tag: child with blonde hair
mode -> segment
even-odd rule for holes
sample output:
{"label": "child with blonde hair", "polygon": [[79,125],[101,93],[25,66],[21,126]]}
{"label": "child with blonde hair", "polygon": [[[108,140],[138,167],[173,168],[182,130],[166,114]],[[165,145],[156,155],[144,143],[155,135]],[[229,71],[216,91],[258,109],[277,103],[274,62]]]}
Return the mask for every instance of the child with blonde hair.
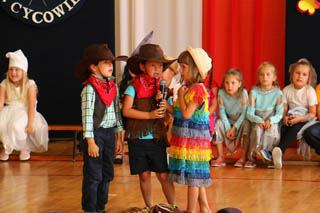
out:
{"label": "child with blonde hair", "polygon": [[48,137],[48,124],[42,115],[36,111],[36,106],[37,102],[36,97],[37,91],[37,87],[34,80],[29,79],[27,74],[28,68],[28,61],[21,49],[14,52],[9,52],[5,55],[9,60],[9,68],[6,77],[6,79],[1,82],[0,87],[0,140],[3,144],[4,149],[0,152],[0,160],[7,160],[14,149],[20,151],[19,158],[21,160],[28,160],[30,157],[30,152],[42,152],[47,151],[49,138]]}
{"label": "child with blonde hair", "polygon": [[263,160],[270,163],[272,161],[271,150],[279,143],[280,137],[280,124],[283,114],[282,92],[278,86],[276,68],[269,62],[263,62],[258,68],[258,80],[256,86],[252,88],[249,98],[249,105],[247,113],[247,118],[251,123],[250,143],[249,145],[248,156],[249,160],[246,165],[247,168],[253,168],[256,166],[254,158],[254,155],[260,154]]}
{"label": "child with blonde hair", "polygon": [[246,164],[247,157],[248,139],[250,124],[246,119],[246,115],[248,106],[248,95],[247,91],[244,87],[244,85],[242,77],[242,73],[237,69],[233,68],[226,71],[222,84],[221,88],[218,93],[219,117],[221,117],[217,120],[215,128],[216,134],[216,138],[215,143],[217,147],[219,156],[213,165],[217,167],[226,165],[224,156],[223,151],[223,141],[225,141],[226,147],[229,153],[235,153],[241,144],[242,146],[242,153],[241,158],[233,165],[236,167],[242,167]]}
{"label": "child with blonde hair", "polygon": [[316,115],[316,105],[318,104],[315,89],[311,85],[314,78],[316,76],[315,71],[312,65],[308,60],[303,58],[299,60],[295,63],[291,64],[289,68],[290,76],[290,85],[286,86],[283,90],[283,100],[284,104],[283,119],[283,125],[281,128],[281,137],[279,145],[273,149],[272,154],[273,161],[275,168],[282,169],[282,159],[283,155],[288,147],[296,141],[299,136],[299,132],[303,130],[304,126],[310,121],[314,119]]}
{"label": "child with blonde hair", "polygon": [[209,204],[207,200],[206,189],[211,183],[209,166],[209,162],[211,155],[211,135],[209,129],[209,107],[208,103],[209,95],[203,83],[208,71],[212,68],[211,59],[203,49],[197,48],[187,47],[186,51],[184,51],[179,55],[178,59],[181,75],[186,84],[181,87],[178,92],[178,99],[175,106],[173,115],[174,119],[170,144],[169,172],[168,181],[188,185],[187,202],[187,212],[196,212],[196,206],[198,201],[200,206],[200,212],[210,212]]}

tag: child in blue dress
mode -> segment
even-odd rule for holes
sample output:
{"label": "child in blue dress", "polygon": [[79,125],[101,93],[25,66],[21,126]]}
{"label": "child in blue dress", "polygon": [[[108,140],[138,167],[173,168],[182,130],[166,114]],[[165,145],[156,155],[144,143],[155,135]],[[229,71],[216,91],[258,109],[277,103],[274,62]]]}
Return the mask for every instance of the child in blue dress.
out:
{"label": "child in blue dress", "polygon": [[250,93],[249,100],[249,105],[247,113],[247,118],[251,123],[250,143],[249,145],[248,156],[249,160],[246,167],[249,168],[253,168],[256,166],[254,158],[254,155],[258,154],[267,162],[272,162],[272,157],[271,150],[279,143],[280,137],[280,122],[283,116],[282,92],[278,86],[276,68],[269,62],[263,62],[258,68],[258,81],[256,87],[253,87]]}
{"label": "child in blue dress", "polygon": [[169,172],[168,181],[188,185],[187,208],[187,212],[196,212],[196,206],[198,201],[200,206],[200,212],[210,212],[205,188],[211,184],[211,180],[209,166],[209,161],[211,157],[211,137],[209,129],[209,108],[208,103],[209,95],[203,83],[208,71],[212,68],[211,59],[203,49],[187,47],[187,50],[180,54],[178,60],[180,67],[181,76],[185,80],[186,84],[181,87],[178,92],[178,99],[175,106],[173,115],[174,119],[170,144]]}
{"label": "child in blue dress", "polygon": [[236,152],[240,144],[242,144],[242,155],[240,159],[233,165],[236,167],[242,167],[246,164],[247,157],[248,137],[250,125],[246,118],[245,120],[248,106],[248,95],[247,91],[244,87],[244,85],[242,77],[242,73],[237,69],[232,68],[226,71],[222,84],[222,86],[218,93],[219,117],[216,123],[215,130],[217,135],[216,136],[215,144],[217,145],[218,153],[219,155],[217,160],[213,164],[215,167],[222,166],[226,165],[225,160],[223,153],[223,143],[225,140],[226,147],[229,153],[233,153]]}

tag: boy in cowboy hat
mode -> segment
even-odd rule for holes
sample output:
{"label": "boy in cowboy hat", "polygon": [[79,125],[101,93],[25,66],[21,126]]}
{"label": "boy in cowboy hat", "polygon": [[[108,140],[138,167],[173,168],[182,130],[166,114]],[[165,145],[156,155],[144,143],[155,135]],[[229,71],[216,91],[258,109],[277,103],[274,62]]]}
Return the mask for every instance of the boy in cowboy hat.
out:
{"label": "boy in cowboy hat", "polygon": [[105,212],[105,206],[108,201],[109,182],[113,180],[114,176],[113,161],[115,152],[120,152],[122,148],[120,137],[115,144],[115,133],[120,135],[123,130],[121,115],[119,108],[119,97],[118,88],[114,81],[113,72],[113,61],[120,60],[124,60],[128,57],[115,57],[106,44],[93,44],[85,49],[83,57],[75,66],[75,75],[82,81],[86,81],[82,84],[85,85],[81,93],[81,103],[83,130],[83,136],[85,140],[83,147],[84,162],[83,169],[82,202],[82,209],[86,212]]}
{"label": "boy in cowboy hat", "polygon": [[151,172],[155,172],[158,179],[162,186],[163,191],[169,204],[175,205],[175,192],[173,184],[167,182],[167,176],[168,168],[166,154],[166,129],[164,125],[164,117],[166,109],[166,101],[161,101],[159,107],[156,103],[156,100],[161,99],[160,87],[159,83],[162,72],[168,68],[175,60],[168,60],[164,58],[163,52],[159,45],[153,44],[144,44],[139,50],[139,54],[131,57],[127,60],[127,65],[129,69],[135,76],[132,84],[128,86],[125,92],[123,107],[123,116],[127,117],[126,126],[126,138],[128,138],[129,156],[130,170],[132,175],[139,174],[140,187],[146,206],[148,210],[152,205]]}

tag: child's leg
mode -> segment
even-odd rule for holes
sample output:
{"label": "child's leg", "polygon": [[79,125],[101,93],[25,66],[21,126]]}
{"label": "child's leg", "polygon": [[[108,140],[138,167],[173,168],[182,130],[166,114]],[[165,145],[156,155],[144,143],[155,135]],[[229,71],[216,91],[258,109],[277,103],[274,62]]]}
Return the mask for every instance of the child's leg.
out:
{"label": "child's leg", "polygon": [[211,163],[211,166],[217,167],[221,166],[225,166],[226,165],[225,160],[225,158],[223,152],[223,143],[218,143],[220,144],[216,144],[217,149],[218,153],[218,158],[214,161]]}
{"label": "child's leg", "polygon": [[310,146],[316,150],[317,154],[319,154],[320,156],[320,123],[318,123],[311,126],[305,130],[303,136],[306,141]]}
{"label": "child's leg", "polygon": [[207,198],[206,192],[206,188],[203,186],[199,188],[199,200],[198,198],[200,209],[200,213],[207,213],[211,212],[210,209]]}
{"label": "child's leg", "polygon": [[248,146],[248,142],[247,135],[244,135],[242,141],[243,139],[242,144],[243,142],[242,147],[242,153],[240,159],[233,165],[236,167],[242,168],[245,164],[247,160],[247,157],[248,153],[247,155]]}
{"label": "child's leg", "polygon": [[153,205],[152,200],[152,191],[151,176],[151,172],[149,171],[142,172],[144,173],[139,174],[139,179],[141,192],[146,206],[151,207]]}
{"label": "child's leg", "polygon": [[301,122],[296,124],[295,124],[292,126],[287,126],[283,125],[281,129],[281,137],[280,142],[278,146],[281,150],[283,155],[287,148],[289,148],[296,140],[297,134],[301,128],[305,125],[305,122]]}
{"label": "child's leg", "polygon": [[174,184],[170,182],[167,181],[168,175],[167,173],[156,173],[156,175],[158,179],[161,184],[163,192],[166,198],[168,203],[172,205],[174,205],[176,204],[176,200]]}
{"label": "child's leg", "polygon": [[248,140],[247,135],[244,135],[243,138],[243,145],[242,149],[243,148],[242,152],[241,159],[245,161],[247,160],[247,158],[248,152],[247,154],[248,148]]}
{"label": "child's leg", "polygon": [[5,161],[9,159],[9,155],[7,154],[6,153],[4,147],[1,151],[0,156],[0,160]]}
{"label": "child's leg", "polygon": [[196,207],[199,196],[199,187],[196,187],[188,186],[188,190],[187,211],[189,213],[195,213],[196,211]]}
{"label": "child's leg", "polygon": [[[101,140],[103,137],[103,146],[100,148],[100,145],[99,148],[101,150],[102,160],[102,179],[98,187],[97,198],[96,211],[100,211],[105,210],[105,206],[108,202],[108,198],[109,188],[110,183],[114,178],[114,166],[113,159],[114,161],[115,140],[115,136],[114,129],[112,128],[106,128],[108,129],[103,129],[102,135],[100,135]],[[99,154],[100,156],[100,151]]]}

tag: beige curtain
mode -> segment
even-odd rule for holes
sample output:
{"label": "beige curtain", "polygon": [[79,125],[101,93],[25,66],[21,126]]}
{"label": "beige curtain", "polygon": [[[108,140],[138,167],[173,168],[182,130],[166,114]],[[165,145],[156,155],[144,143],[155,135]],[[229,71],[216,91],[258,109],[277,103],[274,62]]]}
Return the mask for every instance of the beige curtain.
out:
{"label": "beige curtain", "polygon": [[[152,42],[160,45],[165,54],[176,57],[189,45],[193,47],[202,47],[202,0],[115,0],[115,29],[116,55],[126,55],[130,56],[134,49],[149,32],[154,31]],[[121,61],[116,67],[117,72],[116,74],[118,83],[121,79],[121,77],[125,63]]]}

